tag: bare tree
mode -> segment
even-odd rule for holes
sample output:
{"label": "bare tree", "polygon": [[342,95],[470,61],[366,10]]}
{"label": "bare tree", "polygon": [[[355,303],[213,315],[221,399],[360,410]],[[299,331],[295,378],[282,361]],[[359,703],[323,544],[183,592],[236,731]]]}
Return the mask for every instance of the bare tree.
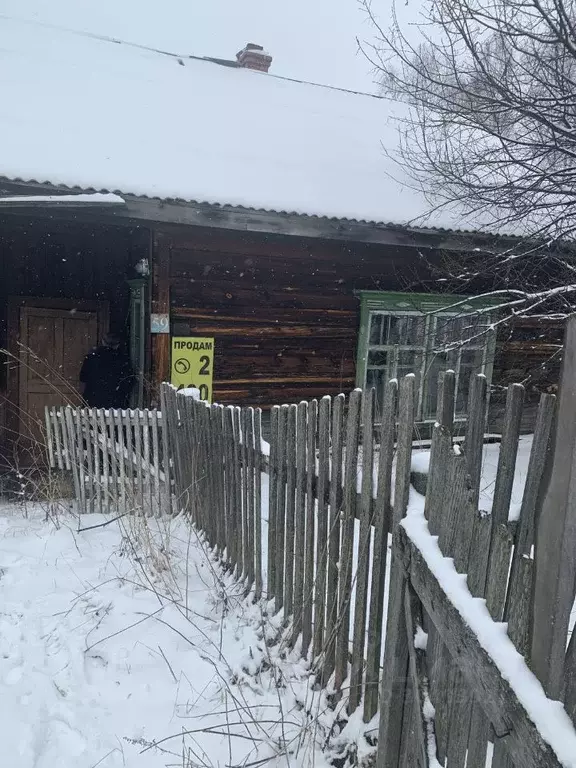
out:
{"label": "bare tree", "polygon": [[394,11],[389,29],[379,24],[369,0],[362,1],[378,31],[375,43],[365,49],[381,74],[383,92],[408,106],[400,124],[400,145],[393,157],[411,181],[435,205],[456,206],[468,220],[481,221],[488,229],[509,231],[529,237],[520,244],[504,241],[496,248],[486,249],[483,259],[468,259],[468,267],[453,270],[453,277],[484,286],[487,291],[501,290],[503,302],[514,313],[537,313],[561,315],[573,310],[576,299],[576,263],[572,242],[576,228],[576,0],[429,0],[415,23],[403,27]]}

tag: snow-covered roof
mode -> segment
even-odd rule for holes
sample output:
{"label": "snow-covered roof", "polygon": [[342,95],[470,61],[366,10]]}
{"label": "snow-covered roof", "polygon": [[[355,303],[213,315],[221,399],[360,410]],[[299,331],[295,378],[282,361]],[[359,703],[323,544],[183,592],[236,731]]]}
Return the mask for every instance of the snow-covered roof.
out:
{"label": "snow-covered roof", "polygon": [[474,228],[476,224],[445,212],[424,218],[431,206],[421,195],[397,181],[399,170],[383,150],[395,148],[398,130],[390,117],[393,107],[388,101],[372,96],[306,83],[195,58],[169,55],[138,46],[34,22],[3,18],[0,31],[0,176],[12,179],[126,194],[339,218],[460,228]]}

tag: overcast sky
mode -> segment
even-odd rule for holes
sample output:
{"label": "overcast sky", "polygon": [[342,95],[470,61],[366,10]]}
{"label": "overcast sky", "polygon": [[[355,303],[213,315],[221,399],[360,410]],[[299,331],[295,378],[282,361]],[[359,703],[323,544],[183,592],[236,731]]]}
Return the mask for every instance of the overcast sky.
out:
{"label": "overcast sky", "polygon": [[[273,56],[272,71],[276,74],[354,89],[373,92],[376,88],[370,64],[357,48],[356,38],[372,39],[373,30],[357,0],[0,0],[0,14],[116,37],[177,52],[232,58],[247,41],[263,45]],[[384,21],[389,17],[390,0],[373,0],[374,7]]]}

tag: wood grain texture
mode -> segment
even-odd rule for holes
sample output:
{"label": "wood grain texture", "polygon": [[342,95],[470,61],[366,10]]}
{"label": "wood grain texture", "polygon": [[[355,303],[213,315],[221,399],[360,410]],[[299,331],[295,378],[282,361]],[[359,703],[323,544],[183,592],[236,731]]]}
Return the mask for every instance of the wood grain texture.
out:
{"label": "wood grain texture", "polygon": [[314,656],[318,658],[324,649],[325,631],[327,560],[328,550],[328,488],[330,472],[330,438],[331,398],[323,397],[319,404],[318,429],[318,452],[316,526],[316,568],[314,610]]}
{"label": "wood grain texture", "polygon": [[516,533],[511,578],[513,582],[518,561],[524,555],[529,555],[534,542],[535,528],[535,516],[546,464],[552,448],[550,440],[553,426],[556,408],[556,396],[543,394],[540,398],[540,402],[527,472],[518,525]]}
{"label": "wood grain texture", "polygon": [[447,371],[440,374],[438,385],[438,398],[436,422],[433,428],[430,456],[430,464],[425,502],[425,515],[429,523],[431,531],[436,534],[440,528],[440,520],[448,478],[449,459],[452,449],[452,431],[454,416],[455,386],[455,375],[453,371]]}
{"label": "wood grain texture", "polygon": [[548,695],[559,699],[564,689],[564,664],[568,625],[573,604],[576,579],[576,551],[574,544],[576,537],[576,420],[574,414],[576,407],[576,316],[572,316],[567,324],[553,453],[549,457],[546,489],[538,516],[535,551],[535,563],[536,567],[532,645],[532,667]]}
{"label": "wood grain texture", "polygon": [[335,679],[335,689],[340,690],[344,681],[348,677],[351,595],[354,540],[354,527],[357,495],[356,491],[358,464],[358,444],[361,414],[361,390],[355,390],[350,394],[346,430],[346,440],[344,486],[344,506],[341,533],[341,551],[338,590],[339,594],[338,629],[336,648]]}
{"label": "wood grain texture", "polygon": [[404,530],[400,529],[398,540],[403,559],[409,563],[410,581],[442,638],[459,667],[468,684],[476,694],[476,699],[518,766],[525,768],[560,768],[560,764],[552,748],[543,739],[526,711],[519,702],[508,681],[504,678],[456,609],[447,598],[435,576]]}
{"label": "wood grain texture", "polygon": [[296,469],[295,510],[295,548],[294,571],[294,616],[292,640],[293,646],[302,632],[304,597],[305,542],[306,516],[306,447],[308,406],[307,402],[300,402],[297,408],[296,433]]}
{"label": "wood grain texture", "polygon": [[279,406],[274,406],[271,411],[270,418],[270,445],[269,468],[269,493],[268,516],[268,557],[267,580],[267,596],[270,601],[276,594],[276,570],[277,564],[276,541],[276,526],[278,483],[279,476],[278,463],[278,440]]}
{"label": "wood grain texture", "polygon": [[330,478],[330,498],[328,544],[327,585],[326,610],[326,637],[324,653],[323,680],[326,683],[334,672],[338,607],[338,575],[339,571],[341,522],[340,513],[341,509],[343,461],[344,420],[345,396],[341,394],[333,399],[332,420],[332,444]]}
{"label": "wood grain texture", "polygon": [[285,615],[287,619],[293,615],[294,604],[293,600],[294,592],[294,566],[295,544],[295,518],[296,512],[295,503],[296,481],[296,427],[297,405],[289,405],[288,413],[286,443],[286,462],[287,466],[286,475],[286,514],[285,559],[284,602]]}
{"label": "wood grain texture", "polygon": [[414,401],[415,379],[413,375],[401,379],[398,400],[398,429],[394,502],[392,520],[393,540],[386,631],[386,642],[380,692],[380,708],[377,765],[383,768],[396,768],[400,759],[402,744],[403,723],[410,723],[409,718],[404,718],[403,709],[399,704],[405,700],[408,665],[408,641],[404,611],[405,565],[398,541],[399,525],[407,510],[410,487],[410,473],[414,424]]}
{"label": "wood grain texture", "polygon": [[282,609],[284,605],[285,546],[286,480],[287,475],[286,460],[286,441],[288,414],[288,406],[284,405],[279,408],[276,452],[278,477],[276,501],[276,512],[275,516],[276,530],[276,539],[275,550],[276,554],[275,605],[276,610]]}
{"label": "wood grain texture", "polygon": [[374,538],[371,583],[368,634],[369,639],[366,663],[366,677],[364,699],[364,721],[369,722],[378,710],[378,689],[381,658],[384,612],[384,594],[386,570],[388,561],[388,536],[391,526],[391,493],[397,407],[398,382],[394,380],[387,383],[384,392],[380,437],[380,453],[379,457],[377,497],[374,509]]}
{"label": "wood grain texture", "polygon": [[428,755],[428,727],[424,715],[424,705],[425,697],[428,693],[427,686],[427,677],[425,661],[425,652],[421,649],[416,649],[414,642],[417,628],[423,626],[422,606],[420,600],[410,585],[406,582],[404,596],[404,609],[408,642],[410,681],[414,703],[413,711],[414,731],[413,747],[414,763],[419,768],[427,768],[429,764]]}
{"label": "wood grain texture", "polygon": [[315,510],[314,479],[316,471],[316,456],[318,405],[317,400],[312,400],[308,406],[308,418],[306,440],[306,517],[305,540],[304,585],[303,589],[304,593],[303,627],[302,632],[302,657],[307,657],[312,640],[313,618],[313,608],[315,573],[314,553],[315,549]]}
{"label": "wood grain texture", "polygon": [[519,384],[513,384],[508,389],[505,422],[500,449],[497,472],[494,489],[494,496],[492,508],[492,515],[496,524],[507,523],[513,484],[521,423],[521,419],[525,388]]}
{"label": "wood grain texture", "polygon": [[375,401],[375,389],[370,389],[363,392],[362,413],[362,468],[359,536],[357,546],[356,584],[351,672],[348,709],[350,713],[356,710],[363,696],[363,673],[364,669],[370,559],[370,548],[373,525],[372,515],[373,463],[374,450],[373,435],[373,428]]}

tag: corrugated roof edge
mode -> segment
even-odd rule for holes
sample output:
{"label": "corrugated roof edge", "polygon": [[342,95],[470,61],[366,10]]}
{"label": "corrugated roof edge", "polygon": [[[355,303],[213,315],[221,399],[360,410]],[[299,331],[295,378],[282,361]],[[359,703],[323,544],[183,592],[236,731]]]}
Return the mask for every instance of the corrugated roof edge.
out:
{"label": "corrugated roof edge", "polygon": [[0,183],[34,185],[43,189],[47,188],[64,193],[75,191],[79,193],[97,193],[116,194],[134,200],[142,200],[157,201],[163,203],[178,203],[193,206],[202,206],[208,209],[227,210],[272,214],[283,216],[294,216],[304,219],[340,223],[344,226],[349,225],[362,225],[418,233],[432,233],[482,237],[512,241],[522,240],[523,236],[478,229],[458,229],[401,223],[397,222],[339,217],[334,217],[261,207],[251,207],[197,200],[189,200],[182,198],[163,198],[155,196],[137,195],[118,189],[112,189],[63,185],[45,181],[0,175]]}

